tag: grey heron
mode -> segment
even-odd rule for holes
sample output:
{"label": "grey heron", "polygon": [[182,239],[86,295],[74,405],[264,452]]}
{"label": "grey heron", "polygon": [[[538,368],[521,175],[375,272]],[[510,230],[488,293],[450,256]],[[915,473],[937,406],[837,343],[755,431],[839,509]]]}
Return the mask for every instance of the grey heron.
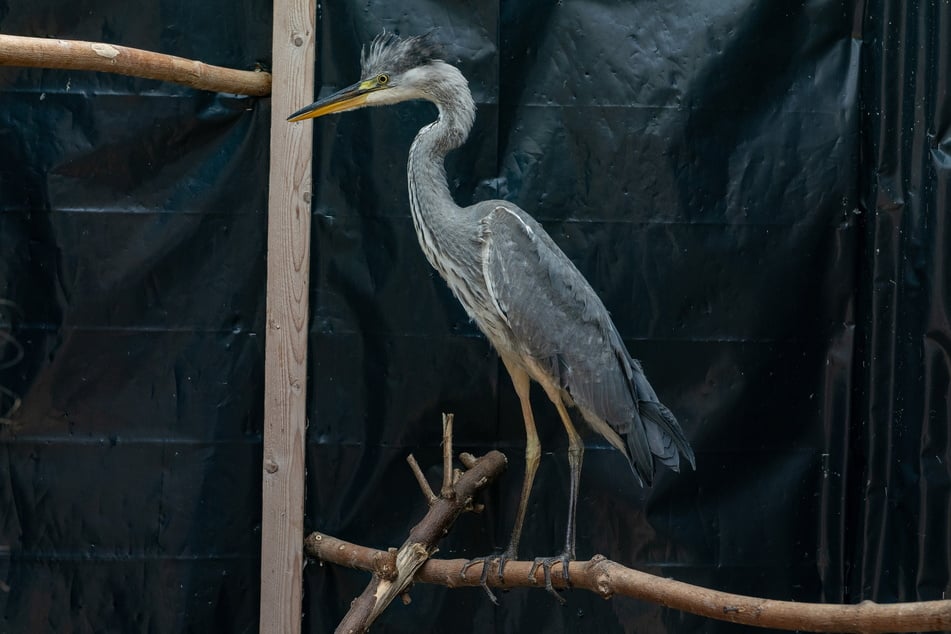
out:
{"label": "grey heron", "polygon": [[531,380],[538,383],[555,406],[569,438],[570,490],[564,551],[558,556],[535,558],[532,574],[541,565],[551,593],[551,567],[560,562],[567,581],[569,561],[575,558],[575,517],[584,446],[567,409],[574,406],[586,422],[627,458],[636,478],[643,486],[653,483],[656,461],[678,471],[681,453],[694,468],[694,454],[675,416],[659,401],[639,362],[631,357],[601,300],[578,270],[535,219],[510,201],[488,200],[461,209],[451,197],[444,168],[445,155],[465,142],[477,113],[466,79],[458,69],[442,60],[428,36],[402,38],[384,32],[361,53],[362,76],[358,82],[304,108],[287,118],[292,122],[370,106],[389,105],[411,100],[427,100],[437,105],[438,119],[420,130],[410,148],[407,167],[410,210],[421,250],[496,350],[510,376],[520,403],[526,431],[525,472],[517,514],[508,547],[501,554],[472,560],[468,565],[481,562],[483,586],[490,563],[497,560],[500,579],[507,559],[515,559],[540,454],[540,445],[529,397]]}

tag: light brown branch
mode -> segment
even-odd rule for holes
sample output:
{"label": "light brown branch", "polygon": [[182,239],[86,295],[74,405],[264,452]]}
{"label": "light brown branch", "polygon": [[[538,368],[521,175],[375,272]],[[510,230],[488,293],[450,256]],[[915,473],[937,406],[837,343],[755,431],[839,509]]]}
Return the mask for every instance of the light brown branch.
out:
{"label": "light brown branch", "polygon": [[0,66],[14,66],[98,71],[172,82],[207,91],[258,96],[269,96],[271,89],[271,74],[261,71],[243,71],[205,64],[199,61],[122,46],[97,42],[26,37],[0,34]]}
{"label": "light brown branch", "polygon": [[476,459],[472,454],[465,452],[459,454],[459,459],[467,469],[472,467],[475,463]]}
{"label": "light brown branch", "polygon": [[454,480],[454,473],[452,467],[452,428],[454,416],[452,413],[443,413],[442,417],[443,435],[443,481],[440,494],[443,498],[451,499],[454,494],[453,486]]}
{"label": "light brown branch", "polygon": [[[405,542],[395,554],[355,546],[315,533],[305,539],[305,547],[322,552],[330,545],[344,561],[367,563],[362,569],[377,573],[360,596],[354,600],[347,614],[338,626],[336,632],[351,634],[364,633],[395,597],[401,595],[413,580],[418,570],[437,549],[437,543],[446,534],[457,517],[465,510],[472,508],[472,500],[477,491],[489,484],[505,467],[507,460],[499,451],[492,451],[477,460],[453,485],[452,495],[439,497],[430,507],[429,512],[410,532]],[[387,571],[395,569],[395,573],[381,579],[380,569]],[[451,444],[444,448],[451,450]]]}
{"label": "light brown branch", "polygon": [[410,467],[412,472],[418,483],[423,494],[426,499],[429,506],[431,506],[437,502],[439,498],[435,494],[412,453],[406,459]]}
{"label": "light brown branch", "polygon": [[[802,603],[764,599],[721,592],[636,571],[596,555],[592,560],[571,562],[569,570],[573,588],[594,592],[605,598],[615,595],[627,596],[715,619],[765,628],[819,632],[859,632],[866,633],[940,631],[951,629],[951,600],[904,603],[883,605],[867,601],[854,605]],[[374,557],[387,556],[385,552],[356,546],[330,536],[314,533],[309,537],[305,547],[307,554],[327,562],[370,571],[375,569]],[[452,588],[478,586],[482,567],[476,566],[462,572],[466,560],[449,560],[429,559],[419,569],[413,581],[443,585]],[[489,572],[487,584],[495,588],[543,587],[543,573],[538,569],[533,580],[528,575],[533,562],[509,560],[506,564],[504,577],[500,582],[495,570]],[[552,571],[553,586],[566,588],[560,567]],[[354,548],[360,548],[360,556],[353,556]],[[337,552],[348,553],[348,557],[338,557]]]}

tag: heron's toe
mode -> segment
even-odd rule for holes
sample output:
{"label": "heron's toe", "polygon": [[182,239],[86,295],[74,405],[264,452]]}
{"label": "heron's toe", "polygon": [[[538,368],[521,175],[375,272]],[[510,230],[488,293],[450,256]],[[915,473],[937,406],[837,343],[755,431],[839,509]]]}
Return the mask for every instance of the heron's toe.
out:
{"label": "heron's toe", "polygon": [[485,591],[494,605],[500,605],[497,598],[488,585],[488,574],[493,565],[496,564],[497,570],[497,577],[500,584],[503,580],[503,576],[505,564],[511,559],[515,558],[515,554],[508,551],[496,553],[490,555],[474,558],[465,563],[461,571],[461,575],[465,576],[466,571],[473,566],[481,564],[482,568],[479,581],[480,585]]}
{"label": "heron's toe", "polygon": [[567,602],[554,588],[552,582],[552,567],[560,563],[562,567],[562,573],[566,587],[570,586],[569,563],[572,559],[568,551],[559,555],[551,557],[543,557],[535,558],[529,573],[529,578],[534,582],[537,569],[541,568],[544,575],[545,589],[557,599],[563,605]]}

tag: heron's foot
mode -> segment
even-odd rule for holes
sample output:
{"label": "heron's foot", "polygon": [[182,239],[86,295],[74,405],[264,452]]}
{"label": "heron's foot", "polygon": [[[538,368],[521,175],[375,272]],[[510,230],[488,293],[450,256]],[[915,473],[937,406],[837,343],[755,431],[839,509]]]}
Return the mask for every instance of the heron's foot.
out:
{"label": "heron's foot", "polygon": [[487,582],[489,571],[493,563],[497,563],[497,577],[499,582],[502,582],[506,563],[510,560],[516,559],[516,554],[508,550],[481,557],[474,558],[465,563],[461,571],[462,576],[470,567],[481,564],[482,570],[480,576],[480,585],[485,591],[493,604],[499,605],[497,597],[488,586]]}
{"label": "heron's foot", "polygon": [[534,582],[536,570],[541,567],[544,573],[545,589],[563,605],[566,604],[566,600],[555,590],[552,584],[551,570],[553,565],[561,564],[566,586],[570,586],[569,563],[573,557],[568,551],[553,557],[535,558],[529,573],[529,578]]}

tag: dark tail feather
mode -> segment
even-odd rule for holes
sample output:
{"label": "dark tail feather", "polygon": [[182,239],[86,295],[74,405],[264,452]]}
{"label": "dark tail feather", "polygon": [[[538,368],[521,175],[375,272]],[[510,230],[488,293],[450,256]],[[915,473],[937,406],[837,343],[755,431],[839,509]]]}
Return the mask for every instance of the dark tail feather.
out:
{"label": "dark tail feather", "polygon": [[[641,401],[639,407],[641,416],[656,427],[648,427],[648,435],[649,441],[654,441],[654,436],[658,439],[654,442],[650,442],[652,453],[660,459],[662,463],[679,472],[679,453],[683,454],[693,469],[696,469],[694,453],[679,424],[668,408],[659,402]],[[655,432],[652,436],[651,431]]]}
{"label": "dark tail feather", "polygon": [[635,410],[632,426],[625,435],[630,454],[629,459],[636,476],[642,486],[650,486],[653,480],[654,470],[653,449],[648,428],[639,414]]}
{"label": "dark tail feather", "polygon": [[648,381],[638,361],[632,359],[632,382],[637,410],[634,417],[634,427],[627,436],[628,445],[632,456],[632,465],[639,478],[648,485],[652,483],[654,467],[653,462],[654,456],[663,464],[674,470],[679,471],[681,453],[695,470],[695,456],[678,422],[670,410],[660,402]]}

